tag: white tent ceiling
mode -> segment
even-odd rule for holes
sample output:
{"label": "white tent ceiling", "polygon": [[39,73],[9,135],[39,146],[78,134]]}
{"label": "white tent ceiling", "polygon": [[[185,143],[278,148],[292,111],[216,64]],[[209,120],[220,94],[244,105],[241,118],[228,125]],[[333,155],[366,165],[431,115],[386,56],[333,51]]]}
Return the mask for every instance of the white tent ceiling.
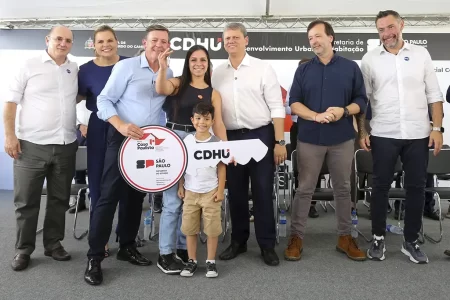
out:
{"label": "white tent ceiling", "polygon": [[450,0],[444,0],[343,0],[339,1],[333,0],[314,1],[298,0],[208,0],[81,0],[0,0],[0,19],[60,18],[73,17],[167,17],[260,17],[266,14],[266,5],[269,1],[269,14],[276,17],[323,16],[374,16],[380,10],[393,9],[404,15],[450,15]]}

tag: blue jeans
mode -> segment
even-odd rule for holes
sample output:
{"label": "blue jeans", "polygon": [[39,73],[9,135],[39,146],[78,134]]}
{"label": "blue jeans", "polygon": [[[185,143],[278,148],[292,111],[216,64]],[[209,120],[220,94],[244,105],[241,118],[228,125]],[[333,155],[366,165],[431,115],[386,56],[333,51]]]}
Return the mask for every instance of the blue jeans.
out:
{"label": "blue jeans", "polygon": [[[181,232],[182,210],[183,201],[177,196],[178,187],[178,183],[169,189],[163,192],[163,207],[160,220],[159,235],[159,248],[161,256],[173,253],[178,249],[182,249],[186,250],[186,236]],[[176,130],[174,131],[183,139],[190,133]]]}

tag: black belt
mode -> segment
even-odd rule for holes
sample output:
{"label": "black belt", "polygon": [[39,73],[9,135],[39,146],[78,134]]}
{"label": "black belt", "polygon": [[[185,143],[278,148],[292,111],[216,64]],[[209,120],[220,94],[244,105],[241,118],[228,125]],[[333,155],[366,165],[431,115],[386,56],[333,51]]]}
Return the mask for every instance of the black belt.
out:
{"label": "black belt", "polygon": [[193,132],[197,130],[191,125],[186,125],[178,124],[171,122],[167,122],[166,125],[166,127],[171,129],[173,130],[177,130],[187,132]]}
{"label": "black belt", "polygon": [[243,128],[231,130],[226,130],[229,131],[231,133],[242,133],[240,134],[248,133],[248,132],[257,130],[262,129],[271,125],[273,124],[271,123],[269,123],[269,124],[261,126],[262,127],[255,128],[253,129]]}
{"label": "black belt", "polygon": [[243,128],[239,129],[231,130],[227,130],[234,133],[247,133],[251,131],[251,129]]}

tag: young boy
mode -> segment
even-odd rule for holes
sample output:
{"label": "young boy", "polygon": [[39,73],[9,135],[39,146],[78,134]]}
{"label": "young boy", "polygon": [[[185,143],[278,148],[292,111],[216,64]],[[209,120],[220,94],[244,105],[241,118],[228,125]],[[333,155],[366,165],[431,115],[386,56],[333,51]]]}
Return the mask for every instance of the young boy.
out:
{"label": "young boy", "polygon": [[[221,218],[221,205],[224,198],[224,193],[226,174],[226,166],[221,161],[217,166],[198,169],[196,177],[189,174],[179,181],[178,196],[184,200],[181,231],[186,235],[189,260],[181,273],[181,276],[189,277],[193,275],[197,269],[197,259],[196,255],[198,235],[200,231],[201,216],[203,215],[204,232],[207,237],[207,244],[206,277],[213,278],[218,276],[215,261],[219,235],[222,233]],[[220,140],[209,132],[214,120],[214,106],[200,101],[193,109],[193,116],[191,120],[196,130],[194,137],[197,143],[214,142],[219,142]]]}

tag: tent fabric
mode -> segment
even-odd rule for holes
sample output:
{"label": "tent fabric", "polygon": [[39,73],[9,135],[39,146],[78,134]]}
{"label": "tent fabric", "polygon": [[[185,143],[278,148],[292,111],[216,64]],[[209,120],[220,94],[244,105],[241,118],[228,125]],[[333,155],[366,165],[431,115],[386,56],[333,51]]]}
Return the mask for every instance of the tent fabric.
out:
{"label": "tent fabric", "polygon": [[[96,17],[203,17],[259,17],[266,14],[266,0],[196,0],[192,1],[180,0],[68,0],[61,1],[47,0],[24,0],[20,1],[0,0],[0,19],[5,20],[10,19]],[[450,15],[450,0],[444,0],[376,0],[344,0],[340,1],[324,0],[319,4],[304,0],[271,0],[269,13],[275,17],[334,16],[374,16],[379,10],[393,9],[404,15]]]}

